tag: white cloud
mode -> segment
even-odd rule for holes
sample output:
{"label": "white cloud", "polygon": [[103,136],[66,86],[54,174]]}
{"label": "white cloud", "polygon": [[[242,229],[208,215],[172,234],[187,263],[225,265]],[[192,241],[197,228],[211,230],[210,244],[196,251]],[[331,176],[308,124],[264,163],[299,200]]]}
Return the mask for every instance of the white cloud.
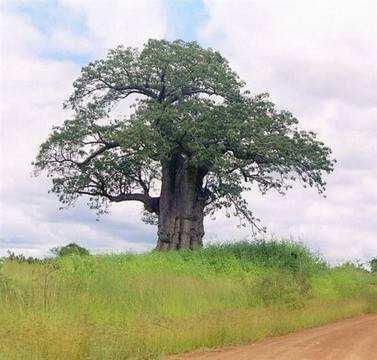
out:
{"label": "white cloud", "polygon": [[73,33],[69,30],[62,28],[58,28],[53,30],[49,40],[52,48],[57,46],[61,51],[65,51],[69,53],[78,54],[91,54],[95,49],[95,42],[90,40],[87,36],[81,36]]}
{"label": "white cloud", "polygon": [[[135,206],[120,206],[118,212],[122,210],[128,215],[105,218],[101,223],[95,222],[95,214],[81,206],[65,212],[58,212],[59,203],[55,197],[47,194],[49,185],[46,179],[31,177],[32,170],[31,163],[36,155],[39,144],[46,138],[52,126],[60,124],[67,115],[62,110],[62,102],[70,94],[73,80],[79,75],[80,66],[72,61],[59,59],[57,55],[69,52],[73,54],[85,53],[94,58],[104,54],[108,48],[120,44],[140,46],[150,37],[160,38],[166,36],[166,22],[162,1],[62,1],[58,1],[56,10],[64,11],[65,18],[76,19],[81,16],[86,22],[83,26],[84,30],[78,35],[71,30],[69,22],[43,32],[39,30],[28,17],[27,12],[19,12],[16,7],[10,8],[4,7],[1,16],[1,95],[0,103],[1,115],[1,165],[0,256],[10,249],[30,255],[42,254],[51,247],[70,241],[84,241],[83,245],[96,249],[128,249],[140,250],[150,247],[151,229],[136,220]],[[53,6],[50,2],[42,2],[47,6]],[[16,5],[23,2],[12,2]]]}
{"label": "white cloud", "polygon": [[149,38],[160,38],[165,36],[167,32],[167,27],[166,20],[167,14],[162,1],[158,0],[149,0],[127,1],[109,0],[105,1],[99,0],[61,0],[60,3],[70,9],[83,14],[86,21],[86,26],[90,35],[90,38],[93,43],[93,48],[97,53],[101,54],[102,52],[121,44],[135,47],[139,46]]}
{"label": "white cloud", "polygon": [[[370,0],[352,1],[320,0],[309,2],[297,0],[275,1],[271,0],[238,1],[236,7],[233,1],[205,0],[209,18],[201,33],[202,40],[221,51],[228,59],[254,93],[269,91],[280,106],[291,110],[302,121],[303,127],[318,132],[321,138],[332,147],[339,162],[334,173],[328,177],[328,190],[326,200],[319,197],[312,191],[294,190],[283,198],[273,194],[263,197],[255,193],[248,195],[250,205],[263,219],[271,231],[277,234],[298,236],[314,246],[319,248],[334,260],[344,258],[367,258],[377,254],[376,215],[377,164],[375,158],[377,151],[377,105],[375,91],[377,84],[377,2]],[[208,232],[214,236],[219,233],[214,225],[210,224]]]}

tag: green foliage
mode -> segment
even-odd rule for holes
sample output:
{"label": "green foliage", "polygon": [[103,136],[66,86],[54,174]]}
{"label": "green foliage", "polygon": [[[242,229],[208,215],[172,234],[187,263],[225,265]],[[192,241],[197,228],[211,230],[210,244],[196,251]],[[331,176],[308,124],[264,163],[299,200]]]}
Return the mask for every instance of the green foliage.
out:
{"label": "green foliage", "polygon": [[252,284],[250,288],[250,295],[249,300],[251,305],[268,306],[277,305],[293,308],[300,307],[308,297],[311,287],[306,277],[302,277],[296,276],[288,271],[265,270]]}
{"label": "green foliage", "polygon": [[373,258],[369,263],[369,264],[371,268],[371,272],[373,273],[377,273],[377,257],[375,258]]}
{"label": "green foliage", "polygon": [[[301,130],[298,125],[298,121],[289,111],[279,111],[266,94],[252,96],[221,54],[214,50],[201,48],[196,42],[149,40],[141,51],[120,46],[110,51],[106,58],[92,62],[83,68],[80,76],[74,83],[74,91],[65,105],[73,111],[73,118],[66,120],[62,126],[55,127],[49,138],[41,146],[35,165],[37,171],[45,170],[52,179],[52,191],[56,193],[63,204],[70,205],[81,195],[89,196],[89,207],[105,212],[109,202],[135,200],[144,202],[148,211],[153,212],[146,199],[158,190],[161,179],[161,165],[175,156],[183,157],[204,176],[197,193],[206,200],[206,213],[212,213],[220,208],[231,208],[234,214],[252,222],[254,218],[241,194],[256,184],[263,193],[272,189],[284,194],[296,180],[307,186],[312,186],[323,192],[325,188],[324,173],[332,172],[334,163],[331,157],[331,150],[315,137],[315,133]],[[113,112],[114,106],[134,94],[138,96],[131,108],[131,115],[125,116]]]}
{"label": "green foliage", "polygon": [[377,280],[375,276],[349,264],[332,268],[301,244],[275,241],[258,241],[260,242],[216,245],[193,251],[160,253],[154,251],[144,254],[120,254],[97,256],[80,256],[76,254],[56,258],[45,264],[11,261],[5,262],[0,272],[0,357],[6,354],[6,358],[77,359],[156,359],[165,354],[240,343],[283,333],[377,310]]}
{"label": "green foliage", "polygon": [[55,255],[59,257],[62,257],[72,255],[85,256],[90,255],[89,251],[75,243],[70,243],[70,244],[63,246],[50,249],[50,252]]}
{"label": "green foliage", "polygon": [[27,257],[25,255],[21,254],[15,254],[15,253],[8,250],[8,256],[1,258],[0,259],[0,264],[6,261],[13,261],[22,263],[23,262],[31,264],[34,263],[42,263],[46,261],[45,259],[36,258],[31,256]]}

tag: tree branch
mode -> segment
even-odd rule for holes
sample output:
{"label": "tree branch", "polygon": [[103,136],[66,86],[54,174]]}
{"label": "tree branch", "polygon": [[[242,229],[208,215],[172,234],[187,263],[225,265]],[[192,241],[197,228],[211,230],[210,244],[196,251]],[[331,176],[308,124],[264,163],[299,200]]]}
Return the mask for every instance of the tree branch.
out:
{"label": "tree branch", "polygon": [[109,142],[111,143],[106,143],[105,145],[94,152],[90,155],[84,160],[80,162],[76,162],[76,165],[80,167],[86,166],[92,159],[108,150],[115,148],[119,146],[119,143],[115,142]]}
{"label": "tree branch", "polygon": [[148,89],[148,86],[146,85],[131,84],[126,86],[113,85],[109,83],[103,79],[99,77],[98,76],[98,81],[102,82],[104,84],[110,89],[119,92],[129,91],[128,95],[129,95],[136,92],[150,97],[154,99],[158,99],[158,95],[155,94],[152,90]]}
{"label": "tree branch", "polygon": [[[212,90],[197,88],[184,88],[181,94],[183,96],[191,96],[197,94],[205,94],[210,96],[215,95],[219,95],[219,94]],[[179,94],[170,93],[167,97],[172,104],[180,98]]]}
{"label": "tree branch", "polygon": [[76,193],[83,195],[94,196],[101,196],[107,198],[111,202],[116,202],[137,201],[142,202],[146,207],[146,209],[150,212],[158,214],[159,212],[159,197],[151,197],[147,194],[141,193],[132,193],[113,195],[109,194],[104,190],[98,188],[98,191],[81,190],[77,190]]}
{"label": "tree branch", "polygon": [[165,82],[165,73],[163,69],[160,78],[161,84],[161,88],[160,92],[158,96],[158,101],[161,102],[164,100],[165,96],[165,89],[166,91]]}

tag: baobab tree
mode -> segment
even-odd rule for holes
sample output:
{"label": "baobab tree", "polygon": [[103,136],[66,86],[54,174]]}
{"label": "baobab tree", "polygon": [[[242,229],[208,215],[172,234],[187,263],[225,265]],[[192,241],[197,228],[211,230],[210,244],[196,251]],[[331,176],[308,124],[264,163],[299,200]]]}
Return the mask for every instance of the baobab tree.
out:
{"label": "baobab tree", "polygon": [[[157,249],[164,250],[201,247],[204,233],[203,217],[223,208],[255,226],[255,219],[242,195],[252,187],[262,192],[274,189],[283,194],[297,181],[315,188],[321,193],[325,190],[324,174],[332,171],[334,162],[331,158],[331,150],[316,138],[316,134],[298,129],[298,121],[289,111],[279,111],[266,94],[252,96],[245,88],[245,84],[230,67],[227,60],[217,51],[202,48],[195,42],[149,40],[141,50],[121,46],[109,51],[106,58],[94,61],[83,67],[81,74],[73,84],[73,93],[64,104],[71,114],[62,126],[55,127],[47,140],[42,144],[34,165],[37,171],[45,170],[52,181],[52,191],[57,193],[62,204],[71,205],[79,196],[87,196],[89,208],[106,211],[109,203],[135,201],[143,203],[146,212],[155,216],[158,222],[158,234]],[[118,105],[122,102],[130,108],[122,114]]]}

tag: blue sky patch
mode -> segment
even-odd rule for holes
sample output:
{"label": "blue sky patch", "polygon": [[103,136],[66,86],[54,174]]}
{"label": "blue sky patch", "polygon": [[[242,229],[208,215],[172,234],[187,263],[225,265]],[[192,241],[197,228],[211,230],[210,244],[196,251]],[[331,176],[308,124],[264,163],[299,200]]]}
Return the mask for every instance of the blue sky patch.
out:
{"label": "blue sky patch", "polygon": [[68,23],[71,32],[78,35],[85,35],[87,32],[85,15],[82,13],[73,13],[66,8],[62,6],[55,0],[48,1],[42,1],[36,2],[32,1],[23,3],[18,5],[14,4],[9,5],[9,9],[22,15],[42,33],[49,35],[57,28],[66,28]]}
{"label": "blue sky patch", "polygon": [[181,39],[187,41],[192,41],[197,40],[197,33],[201,26],[205,23],[208,18],[208,13],[202,0],[185,0],[179,1],[173,0],[169,0],[168,17],[170,32],[168,36],[169,40]]}

